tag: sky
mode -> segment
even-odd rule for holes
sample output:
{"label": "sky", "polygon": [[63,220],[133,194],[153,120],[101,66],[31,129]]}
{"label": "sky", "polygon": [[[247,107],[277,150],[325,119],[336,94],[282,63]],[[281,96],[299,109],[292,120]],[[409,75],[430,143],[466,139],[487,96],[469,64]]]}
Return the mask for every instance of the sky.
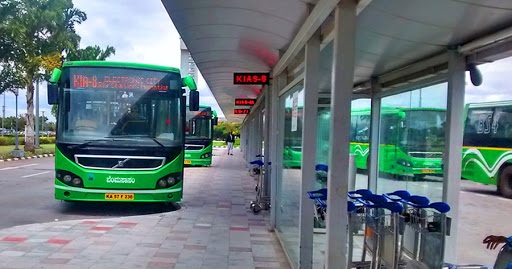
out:
{"label": "sky", "polygon": [[[93,0],[74,0],[75,6],[86,13],[88,18],[84,23],[76,27],[78,33],[81,37],[81,48],[90,45],[98,45],[104,48],[108,45],[115,46],[116,54],[108,60],[117,61],[129,61],[180,67],[180,44],[179,35],[161,2],[157,1],[119,0],[115,1]],[[483,84],[478,87],[473,86],[469,80],[469,76],[466,76],[466,102],[480,102],[512,99],[510,96],[512,83],[508,77],[512,68],[512,57],[491,63],[478,66],[483,74]],[[201,104],[210,105],[219,112],[219,117],[223,115],[201,74],[199,75],[198,88],[201,94]],[[445,87],[440,86],[436,89],[428,89],[422,104],[426,106],[431,102],[439,104],[445,94]],[[41,84],[40,89],[40,111],[44,111],[44,115],[50,115],[51,107],[47,104],[46,89],[46,84]],[[5,116],[15,115],[15,96],[11,93],[7,93],[5,97]],[[19,114],[26,113],[25,91],[21,91],[18,100]],[[364,105],[366,101],[361,101],[358,105]],[[2,98],[0,98],[0,105],[4,104]],[[406,98],[396,98],[396,100],[406,100]],[[55,120],[51,115],[50,122]]]}

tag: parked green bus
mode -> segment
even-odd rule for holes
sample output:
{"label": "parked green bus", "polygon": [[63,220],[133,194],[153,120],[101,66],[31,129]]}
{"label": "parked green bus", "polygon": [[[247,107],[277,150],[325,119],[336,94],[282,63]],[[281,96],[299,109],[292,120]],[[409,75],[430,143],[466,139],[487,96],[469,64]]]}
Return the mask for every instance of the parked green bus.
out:
{"label": "parked green bus", "polygon": [[186,116],[185,137],[185,154],[184,163],[185,165],[204,166],[210,166],[212,162],[213,136],[213,126],[217,124],[218,120],[216,112],[208,106],[200,106],[199,111],[189,111]]}
{"label": "parked green bus", "polygon": [[[446,109],[428,108],[381,107],[379,161],[379,171],[392,174],[398,177],[412,176],[416,179],[421,179],[428,175],[442,175],[442,159],[444,148],[444,126],[446,114]],[[355,155],[356,167],[360,169],[368,169],[371,109],[369,108],[362,109],[353,109],[351,115],[350,152]]]}
{"label": "parked green bus", "polygon": [[[385,107],[381,108],[381,121],[379,157],[379,171],[392,174],[399,178],[410,176],[420,180],[427,175],[437,175],[442,174],[442,153],[444,149],[444,126],[446,110],[435,108],[418,108]],[[350,153],[355,155],[355,161],[357,169],[367,169],[369,160],[370,125],[371,113],[371,108],[356,108],[351,110]],[[302,125],[299,119],[296,132],[289,132],[285,129],[285,137],[283,163],[284,167],[300,167],[302,158],[301,135]],[[327,162],[326,158],[329,148],[329,128],[319,128],[317,147],[318,151],[317,158]],[[329,109],[319,110],[318,119],[318,126],[330,127],[330,113]],[[285,114],[285,128],[291,128],[291,112]],[[298,107],[298,114],[300,115],[302,108]]]}
{"label": "parked green bus", "polygon": [[466,120],[464,132],[462,170],[462,177],[469,180],[486,184],[490,184],[497,185],[499,193],[505,197],[512,198],[512,101],[503,101],[501,102],[475,103],[466,105]]}
{"label": "parked green bus", "polygon": [[55,69],[48,85],[48,104],[58,104],[55,170],[54,197],[59,200],[92,201],[176,202],[182,200],[183,180],[183,166],[184,126],[186,107],[185,86],[190,89],[190,110],[197,110],[199,105],[199,94],[192,76],[181,77],[179,69],[154,65],[144,64],[99,61],[77,61],[63,63],[62,69]]}

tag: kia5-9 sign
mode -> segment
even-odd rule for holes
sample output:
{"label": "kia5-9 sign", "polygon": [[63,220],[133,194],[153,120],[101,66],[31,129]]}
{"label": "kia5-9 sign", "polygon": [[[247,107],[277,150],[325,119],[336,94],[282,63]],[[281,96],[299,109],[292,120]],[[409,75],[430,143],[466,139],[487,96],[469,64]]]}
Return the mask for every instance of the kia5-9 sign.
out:
{"label": "kia5-9 sign", "polygon": [[269,85],[270,75],[270,73],[234,73],[234,79],[233,84],[236,85]]}

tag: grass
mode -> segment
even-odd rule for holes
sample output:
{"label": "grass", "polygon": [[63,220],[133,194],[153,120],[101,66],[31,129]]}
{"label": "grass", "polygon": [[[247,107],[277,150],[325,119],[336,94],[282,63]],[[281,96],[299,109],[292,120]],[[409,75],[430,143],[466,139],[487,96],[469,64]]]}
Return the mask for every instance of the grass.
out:
{"label": "grass", "polygon": [[[213,146],[226,146],[227,148],[227,143],[224,141],[213,141]],[[240,145],[240,140],[239,138],[235,138],[234,147],[239,147]]]}
{"label": "grass", "polygon": [[[43,154],[50,154],[50,153],[54,154],[55,152],[55,144],[41,144],[39,148],[35,150],[35,153],[28,152],[24,152],[26,157],[31,156]],[[0,146],[0,159],[6,159],[12,157],[10,154],[11,151],[14,150],[15,145],[10,145],[8,146]],[[18,149],[23,150],[24,145],[19,145]]]}

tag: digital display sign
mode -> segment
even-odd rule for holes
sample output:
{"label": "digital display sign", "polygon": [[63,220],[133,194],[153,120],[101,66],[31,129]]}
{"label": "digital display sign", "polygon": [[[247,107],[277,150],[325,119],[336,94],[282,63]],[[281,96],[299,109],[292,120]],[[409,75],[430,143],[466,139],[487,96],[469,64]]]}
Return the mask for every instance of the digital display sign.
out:
{"label": "digital display sign", "polygon": [[179,82],[179,75],[164,72],[144,70],[120,68],[98,68],[79,67],[70,69],[70,88],[97,89],[108,89],[131,90],[151,90],[166,91],[172,89],[181,89],[181,85]]}
{"label": "digital display sign", "polygon": [[270,80],[270,73],[234,73],[234,85],[268,85]]}
{"label": "digital display sign", "polygon": [[212,112],[210,111],[192,111],[194,112],[194,116],[203,116],[208,117],[212,115]]}
{"label": "digital display sign", "polygon": [[255,105],[257,99],[245,99],[241,98],[239,99],[235,99],[235,105],[248,105],[250,106]]}
{"label": "digital display sign", "polygon": [[249,114],[250,110],[251,109],[234,109],[234,114]]}

